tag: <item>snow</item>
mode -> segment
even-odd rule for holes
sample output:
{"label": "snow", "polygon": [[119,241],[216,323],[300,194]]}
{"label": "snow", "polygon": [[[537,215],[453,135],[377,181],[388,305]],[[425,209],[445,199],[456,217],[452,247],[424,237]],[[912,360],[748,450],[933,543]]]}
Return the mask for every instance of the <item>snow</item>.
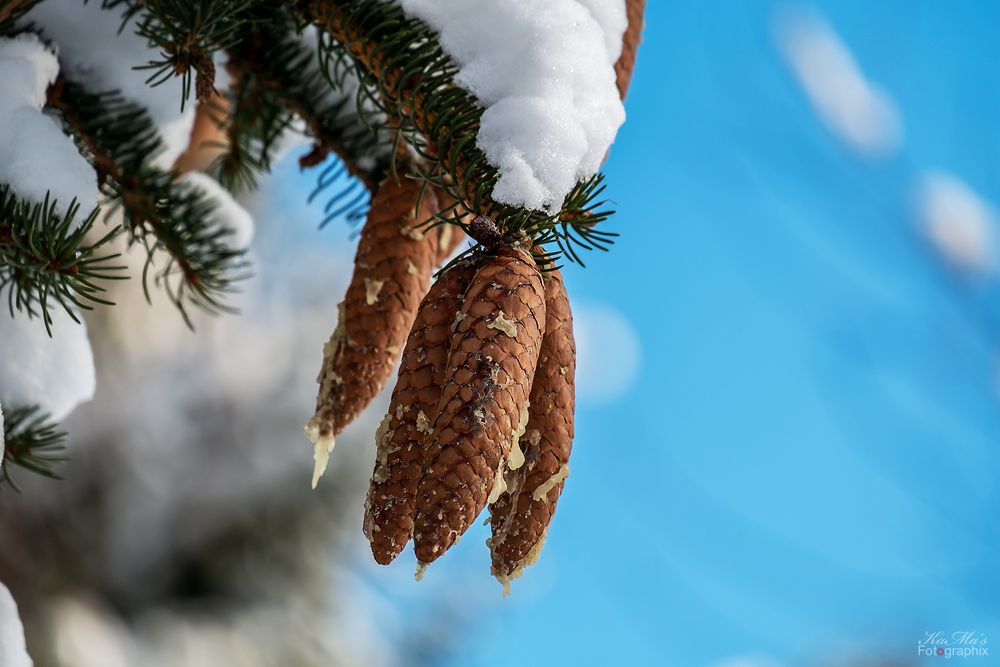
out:
{"label": "snow", "polygon": [[4,667],[32,667],[33,663],[27,652],[23,628],[15,601],[6,587],[0,582],[0,664]]}
{"label": "snow", "polygon": [[38,405],[57,421],[63,419],[80,403],[92,399],[96,383],[93,357],[85,325],[74,322],[67,313],[57,305],[50,309],[53,317],[52,339],[47,334],[40,318],[29,318],[21,312],[13,319],[6,308],[0,310],[0,404],[10,407]]}
{"label": "snow", "polygon": [[602,0],[578,0],[579,4],[585,7],[602,28],[605,39],[605,48],[610,58],[610,62],[614,64],[621,54],[623,36],[628,24],[625,2]]}
{"label": "snow", "polygon": [[161,168],[169,168],[186,147],[194,118],[194,103],[188,104],[182,114],[180,107],[182,93],[180,77],[173,77],[155,88],[145,83],[152,71],[132,69],[161,58],[159,52],[148,45],[147,41],[134,33],[134,24],[130,23],[120,32],[122,12],[101,9],[101,3],[92,1],[85,4],[80,0],[47,0],[30,11],[23,20],[40,26],[43,36],[54,41],[58,46],[60,62],[66,75],[96,92],[118,90],[126,99],[141,104],[150,114],[167,146],[166,150],[154,158],[153,163]]}
{"label": "snow", "polygon": [[627,22],[623,0],[399,0],[405,12],[427,23],[437,32],[443,49],[459,66],[456,83],[473,94],[484,107],[477,145],[501,174],[492,195],[498,202],[540,210],[556,211],[575,184],[596,174],[625,116],[615,83],[614,65],[621,48],[621,40]]}
{"label": "snow", "polygon": [[876,85],[866,79],[851,53],[834,32],[823,20],[809,12],[788,10],[778,15],[775,25],[776,39],[781,52],[816,111],[831,132],[861,154],[872,157],[886,157],[895,153],[902,144],[902,123],[898,109],[892,98]]}
{"label": "snow", "polygon": [[232,195],[213,178],[201,172],[188,172],[179,179],[181,184],[198,190],[215,203],[216,207],[213,212],[213,217],[224,227],[234,232],[229,240],[233,248],[242,250],[248,248],[253,238],[254,230],[254,223],[252,217],[240,204],[236,202]]}
{"label": "snow", "polygon": [[980,198],[969,186],[953,175],[942,172],[931,172],[924,175],[920,181],[918,195],[918,210],[925,235],[940,255],[955,267],[973,273],[991,273],[996,267],[996,243],[997,217],[991,206]]}
{"label": "snow", "polygon": [[57,77],[59,69],[55,55],[35,36],[27,34],[0,40],[0,80],[3,84],[3,93],[0,97],[0,183],[7,183],[19,197],[38,203],[44,201],[47,190],[65,207],[74,197],[81,205],[82,210],[88,212],[96,205],[98,197],[96,176],[92,168],[80,154],[71,139],[64,134],[56,121],[40,112],[46,100],[46,89]]}

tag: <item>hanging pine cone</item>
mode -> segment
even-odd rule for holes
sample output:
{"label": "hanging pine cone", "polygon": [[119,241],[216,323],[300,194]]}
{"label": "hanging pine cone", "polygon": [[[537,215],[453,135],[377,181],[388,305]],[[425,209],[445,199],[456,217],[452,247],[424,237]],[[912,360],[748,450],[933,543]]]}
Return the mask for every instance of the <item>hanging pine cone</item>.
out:
{"label": "hanging pine cone", "polygon": [[441,396],[417,494],[417,514],[414,527],[414,549],[422,566],[437,559],[460,537],[489,502],[494,502],[504,489],[504,472],[509,459],[516,468],[523,461],[518,442],[527,425],[529,389],[538,357],[545,318],[544,284],[533,258],[521,248],[508,246],[477,270],[459,312]]}
{"label": "hanging pine cone", "polygon": [[314,488],[325,469],[336,435],[368,405],[389,379],[439,256],[440,232],[425,234],[416,227],[438,211],[434,192],[415,181],[391,176],[382,183],[373,197],[366,223],[361,233],[355,260],[354,273],[344,301],[338,306],[339,316],[337,327],[324,347],[323,365],[318,378],[319,389],[315,414],[306,427],[306,433],[315,445]]}
{"label": "hanging pine cone", "polygon": [[364,526],[375,560],[381,564],[388,564],[401,552],[411,536],[417,489],[423,466],[427,442],[435,416],[447,366],[452,336],[465,293],[475,273],[475,267],[468,262],[455,265],[438,278],[420,305],[413,327],[407,340],[388,411],[376,435],[376,462],[367,499]]}
{"label": "hanging pine cone", "polygon": [[537,559],[566,477],[574,432],[575,382],[576,357],[570,305],[561,274],[557,270],[545,274],[546,319],[544,336],[531,390],[528,425],[521,440],[524,453],[524,465],[516,466],[512,456],[506,482],[507,490],[490,506],[492,535],[488,542],[491,551],[493,575],[504,584],[505,595],[509,590],[510,582]]}

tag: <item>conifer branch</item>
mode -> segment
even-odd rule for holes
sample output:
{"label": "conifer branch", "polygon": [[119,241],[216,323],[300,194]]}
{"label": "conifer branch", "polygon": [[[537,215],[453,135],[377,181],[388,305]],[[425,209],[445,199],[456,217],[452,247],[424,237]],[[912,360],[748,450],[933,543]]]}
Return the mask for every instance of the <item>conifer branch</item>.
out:
{"label": "conifer branch", "polygon": [[46,198],[44,202],[33,204],[17,197],[8,186],[0,184],[0,295],[7,291],[8,307],[13,318],[15,311],[25,312],[29,316],[40,315],[50,333],[52,322],[50,308],[54,305],[61,306],[76,320],[74,307],[89,311],[95,304],[114,305],[104,295],[103,281],[128,278],[119,273],[127,267],[114,262],[120,254],[100,252],[122,230],[117,225],[95,241],[87,240],[96,222],[99,209],[95,208],[81,220],[79,206],[74,200],[60,215],[57,201]]}
{"label": "conifer branch", "polygon": [[349,144],[358,136],[344,136],[352,129],[357,133],[357,128],[345,128],[336,124],[336,117],[345,105],[338,105],[333,109],[323,109],[316,104],[316,100],[302,84],[286,77],[290,72],[275,70],[273,61],[269,62],[264,58],[250,58],[237,61],[235,67],[243,67],[255,77],[260,87],[272,95],[287,109],[303,120],[310,135],[317,141],[312,151],[299,161],[304,168],[321,164],[332,151],[341,159],[349,173],[360,180],[371,193],[380,179],[372,170],[361,169],[357,160],[367,155]]}
{"label": "conifer branch", "polygon": [[209,99],[215,91],[215,69],[213,55],[238,43],[241,29],[249,22],[257,20],[253,10],[260,8],[268,9],[266,0],[105,0],[104,7],[126,6],[126,20],[138,16],[136,32],[161,52],[161,57],[138,68],[152,71],[148,80],[151,85],[158,85],[175,76],[182,77],[182,110],[188,100],[193,79],[197,98],[201,101]]}
{"label": "conifer branch", "polygon": [[[538,245],[553,243],[557,248],[535,258],[544,265],[564,254],[579,263],[578,249],[605,249],[615,235],[595,228],[610,214],[597,199],[604,190],[600,174],[575,186],[557,213],[549,213],[498,203],[490,195],[500,175],[475,143],[483,110],[474,97],[455,83],[457,68],[441,48],[434,33],[420,21],[407,16],[397,4],[372,0],[295,0],[296,11],[322,29],[330,39],[320,42],[327,59],[342,62],[347,56],[357,65],[359,78],[375,88],[371,98],[388,117],[402,119],[401,134],[429,165],[420,177],[441,188],[466,209],[493,220],[506,238],[529,237]],[[468,232],[468,227],[458,216],[439,216],[438,222],[458,225]]]}
{"label": "conifer branch", "polygon": [[4,449],[2,461],[0,465],[0,487],[7,484],[16,491],[20,491],[12,475],[12,470],[15,466],[51,479],[62,479],[54,470],[55,464],[65,461],[67,457],[63,453],[65,449],[66,436],[52,420],[36,406],[4,410]]}
{"label": "conifer branch", "polygon": [[227,138],[224,152],[216,159],[214,167],[220,181],[230,190],[251,189],[257,186],[257,174],[270,170],[273,153],[283,134],[290,129],[293,117],[273,96],[263,91],[254,79],[231,64],[227,67],[231,76],[228,98],[228,110],[212,109],[217,125],[224,130]]}
{"label": "conifer branch", "polygon": [[[61,77],[49,90],[48,106],[58,112],[67,128],[95,167],[103,193],[122,208],[125,226],[133,243],[141,243],[148,254],[143,274],[143,286],[149,299],[148,279],[151,271],[190,327],[189,304],[212,312],[232,310],[221,301],[224,295],[233,290],[233,283],[246,276],[242,250],[233,249],[228,241],[232,233],[212,219],[213,203],[198,192],[180,185],[176,174],[152,167],[148,161],[163,150],[162,142],[146,111],[113,93],[90,93]],[[162,267],[155,267],[159,255],[167,257]]]}
{"label": "conifer branch", "polygon": [[332,87],[316,66],[316,51],[294,34],[299,30],[295,20],[286,11],[278,9],[266,21],[250,24],[238,44],[229,50],[229,66],[234,76],[245,82],[252,82],[259,97],[294,114],[304,122],[307,134],[316,141],[312,151],[299,160],[303,168],[320,164],[331,152],[337,155],[351,175],[362,181],[369,192],[373,191],[388,167],[388,159],[380,159],[380,153],[388,158],[388,151],[380,151],[379,144],[388,144],[388,140],[381,138],[379,129],[365,111],[352,109],[353,91],[347,92],[343,78]]}

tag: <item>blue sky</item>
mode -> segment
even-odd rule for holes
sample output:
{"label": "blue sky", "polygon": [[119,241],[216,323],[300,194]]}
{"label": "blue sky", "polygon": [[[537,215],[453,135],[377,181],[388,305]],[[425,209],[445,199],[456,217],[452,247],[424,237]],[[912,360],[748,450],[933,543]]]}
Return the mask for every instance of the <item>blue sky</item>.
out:
{"label": "blue sky", "polygon": [[539,566],[515,584],[512,596],[472,623],[446,664],[464,667],[523,664],[647,664],[706,667],[737,656],[768,656],[779,664],[799,665],[866,650],[912,656],[925,630],[994,632],[1000,624],[996,606],[1000,460],[1000,304],[996,284],[958,277],[940,262],[918,234],[912,208],[913,187],[923,169],[952,171],[988,201],[1000,202],[997,128],[1000,123],[1000,4],[989,2],[827,2],[813,5],[830,21],[868,76],[897,100],[905,127],[905,145],[900,155],[882,162],[858,158],[824,128],[777,53],[770,28],[773,2],[650,2],[640,63],[627,104],[628,116],[606,168],[622,237],[614,251],[567,273],[572,298],[612,303],[633,323],[642,345],[642,366],[631,390],[611,404],[581,404],[570,480]]}

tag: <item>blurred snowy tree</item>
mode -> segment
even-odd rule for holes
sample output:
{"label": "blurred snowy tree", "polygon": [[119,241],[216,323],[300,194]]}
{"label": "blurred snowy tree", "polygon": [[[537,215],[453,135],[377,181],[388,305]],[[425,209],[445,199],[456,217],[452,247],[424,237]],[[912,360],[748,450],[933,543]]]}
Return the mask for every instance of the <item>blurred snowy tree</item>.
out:
{"label": "blurred snowy tree", "polygon": [[[625,116],[622,103],[634,63],[645,3],[640,0],[565,0],[522,3],[319,0],[0,0],[0,290],[9,305],[0,316],[0,414],[4,415],[1,483],[22,481],[14,467],[58,478],[66,438],[58,425],[77,405],[93,398],[101,367],[136,363],[136,351],[156,347],[157,331],[137,324],[113,325],[122,280],[137,274],[147,302],[161,292],[190,329],[201,315],[235,312],[236,293],[253,273],[249,253],[255,221],[233,195],[245,196],[292,147],[309,144],[298,164],[319,172],[312,198],[326,197],[321,227],[337,219],[365,221],[339,321],[324,350],[315,415],[305,430],[314,443],[314,487],[324,471],[336,436],[379,394],[403,359],[391,409],[377,435],[376,463],[366,505],[365,529],[378,562],[389,563],[413,536],[421,567],[444,553],[490,503],[494,575],[506,583],[536,558],[566,477],[573,432],[575,354],[569,303],[559,271],[560,261],[581,261],[582,250],[607,249],[614,234],[603,230],[602,163]],[[146,379],[165,377],[148,366],[104,390],[133,405]],[[150,427],[178,411],[154,393],[138,412]],[[192,369],[180,348],[148,360],[170,360],[209,386],[209,359]],[[214,410],[212,396],[197,391],[183,403],[190,413]],[[261,322],[248,316],[230,335],[250,339]],[[233,339],[216,348],[220,357],[239,356],[239,344]],[[322,273],[315,265],[302,265],[316,281]],[[104,428],[114,430],[115,415],[104,414]],[[263,362],[247,359],[241,374]]]}

